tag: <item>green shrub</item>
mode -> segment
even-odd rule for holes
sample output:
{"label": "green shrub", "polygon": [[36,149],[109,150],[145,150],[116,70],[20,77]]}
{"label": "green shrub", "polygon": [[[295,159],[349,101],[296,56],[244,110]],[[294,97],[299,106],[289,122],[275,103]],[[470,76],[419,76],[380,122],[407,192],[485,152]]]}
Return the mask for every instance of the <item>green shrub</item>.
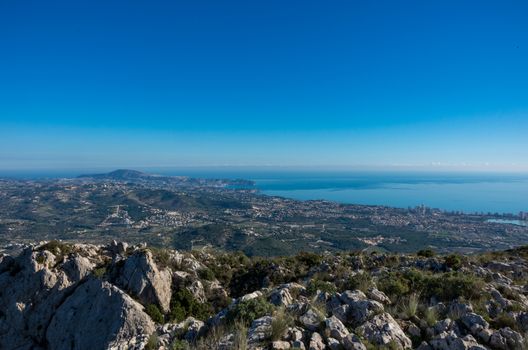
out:
{"label": "green shrub", "polygon": [[325,292],[330,294],[334,294],[335,293],[337,289],[335,285],[333,283],[324,281],[317,279],[313,279],[308,283],[307,290],[308,294],[311,295],[315,295],[318,291]]}
{"label": "green shrub", "polygon": [[164,323],[164,317],[157,305],[153,304],[149,304],[145,309],[146,312],[152,319],[154,321],[157,323]]}
{"label": "green shrub", "polygon": [[274,306],[268,302],[262,297],[256,298],[238,302],[227,314],[227,320],[232,323],[239,322],[247,326],[255,319],[271,314],[274,310]]}
{"label": "green shrub", "polygon": [[379,280],[378,284],[378,288],[385,293],[391,296],[399,296],[407,294],[409,291],[408,281],[402,277],[399,273],[390,273]]}
{"label": "green shrub", "polygon": [[190,348],[189,345],[186,341],[182,340],[175,339],[172,343],[170,349],[173,350],[187,350]]}
{"label": "green shrub", "polygon": [[315,253],[302,251],[295,256],[296,260],[307,266],[309,268],[320,265],[322,261],[322,259],[321,255]]}
{"label": "green shrub", "polygon": [[358,273],[347,280],[344,286],[345,291],[346,290],[360,290],[364,292],[365,292],[370,288],[374,286],[374,284],[369,274],[367,273]]}
{"label": "green shrub", "polygon": [[419,302],[419,298],[418,294],[413,293],[403,300],[401,305],[400,308],[404,318],[409,319],[416,315],[418,310]]}
{"label": "green shrub", "polygon": [[449,268],[456,270],[460,269],[462,265],[462,259],[459,255],[455,254],[451,254],[451,255],[446,256],[444,260],[446,266]]}
{"label": "green shrub", "polygon": [[211,269],[207,268],[203,268],[198,271],[198,275],[201,279],[209,281],[211,281],[215,279],[215,275],[213,271]]}
{"label": "green shrub", "polygon": [[280,340],[289,327],[293,325],[294,319],[281,307],[273,316],[271,327],[271,340],[274,341]]}
{"label": "green shrub", "polygon": [[102,267],[98,267],[93,270],[93,275],[98,278],[103,278],[107,271],[107,270],[106,266],[100,266]]}
{"label": "green shrub", "polygon": [[157,336],[154,332],[149,338],[147,343],[145,347],[146,350],[157,350],[158,348],[158,343],[159,341]]}
{"label": "green shrub", "polygon": [[519,330],[515,319],[507,313],[502,313],[500,314],[490,322],[491,327],[496,329],[500,329],[506,327],[508,327],[512,329],[517,331]]}
{"label": "green shrub", "polygon": [[186,289],[181,289],[172,294],[171,303],[171,310],[169,314],[169,319],[172,321],[182,321],[188,317],[191,316],[201,320],[203,320],[209,317],[211,313],[211,310],[208,304],[200,303],[193,295],[193,294]]}
{"label": "green shrub", "polygon": [[436,309],[437,308],[429,307],[425,309],[424,314],[424,318],[427,324],[427,325],[431,327],[437,323],[438,319],[438,313]]}
{"label": "green shrub", "polygon": [[423,249],[418,251],[417,254],[419,256],[429,258],[434,257],[436,254],[437,253],[433,250],[429,248],[425,249]]}
{"label": "green shrub", "polygon": [[53,240],[43,245],[38,248],[39,251],[47,250],[55,255],[66,255],[72,252],[74,248],[70,245],[56,240]]}
{"label": "green shrub", "polygon": [[433,274],[415,269],[403,272],[392,272],[385,275],[378,281],[378,286],[380,290],[392,296],[400,296],[408,294],[411,290],[414,293],[420,293],[424,298],[428,299],[434,297],[441,301],[451,301],[458,298],[464,298],[470,300],[479,297],[483,290],[484,284],[483,280],[471,275],[453,272],[438,274]]}

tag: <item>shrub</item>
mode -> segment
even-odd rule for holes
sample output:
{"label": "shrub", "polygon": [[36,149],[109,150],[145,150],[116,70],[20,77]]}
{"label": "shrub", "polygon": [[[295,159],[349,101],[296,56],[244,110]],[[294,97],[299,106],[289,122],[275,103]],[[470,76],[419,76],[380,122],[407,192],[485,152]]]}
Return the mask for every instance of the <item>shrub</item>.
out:
{"label": "shrub", "polygon": [[169,318],[172,322],[175,320],[179,322],[185,319],[190,316],[203,320],[209,317],[211,311],[208,304],[204,304],[195,299],[192,293],[185,289],[181,289],[172,294],[171,303],[171,310],[169,314]]}
{"label": "shrub", "polygon": [[349,290],[361,290],[361,291],[365,292],[370,288],[374,286],[373,282],[369,274],[367,273],[359,273],[349,278],[345,284],[344,289]]}
{"label": "shrub", "polygon": [[460,268],[462,265],[462,259],[459,255],[455,254],[451,254],[451,255],[446,256],[444,260],[446,267],[456,270],[460,269]]}
{"label": "shrub", "polygon": [[201,279],[209,281],[211,281],[215,279],[215,275],[213,271],[211,269],[207,268],[203,268],[198,271],[198,275]]}
{"label": "shrub", "polygon": [[293,318],[281,307],[273,316],[271,327],[271,341],[281,340],[280,339],[286,331],[293,323]]}
{"label": "shrub", "polygon": [[314,295],[319,291],[328,293],[332,294],[336,292],[337,288],[336,287],[333,283],[324,281],[317,279],[311,279],[307,287],[307,291],[310,295]]}
{"label": "shrub", "polygon": [[56,259],[56,264],[57,264],[61,263],[64,259],[64,257],[69,255],[69,254],[73,252],[73,248],[71,245],[55,240],[53,240],[43,245],[38,248],[38,251],[42,251],[46,250],[50,252],[55,255]]}
{"label": "shrub", "polygon": [[490,322],[491,327],[496,329],[500,329],[506,327],[508,327],[512,329],[517,331],[519,330],[517,324],[516,320],[510,315],[507,313],[503,312]]}
{"label": "shrub", "polygon": [[429,258],[434,257],[436,254],[437,253],[433,250],[429,248],[425,249],[423,249],[418,251],[417,254],[419,256]]}
{"label": "shrub", "polygon": [[294,258],[300,262],[305,265],[309,268],[320,265],[322,261],[322,257],[318,254],[309,252],[301,252]]}
{"label": "shrub", "polygon": [[257,298],[251,299],[238,302],[232,309],[228,311],[227,318],[228,322],[234,323],[238,322],[243,324],[247,326],[255,319],[259,318],[272,313],[274,306],[268,302],[262,296]]}
{"label": "shrub", "polygon": [[154,350],[158,349],[158,341],[159,341],[157,336],[155,333],[150,336],[146,345],[145,344],[145,349],[148,350]]}
{"label": "shrub", "polygon": [[170,350],[188,350],[189,348],[189,344],[185,341],[176,339],[172,342]]}
{"label": "shrub", "polygon": [[430,326],[430,327],[436,324],[438,320],[438,313],[436,309],[437,308],[430,307],[428,308],[426,308],[424,312],[424,318],[428,326]]}
{"label": "shrub", "polygon": [[379,289],[392,296],[400,296],[408,294],[411,290],[414,293],[419,293],[426,299],[434,297],[441,301],[451,301],[458,298],[473,299],[479,296],[482,292],[484,284],[483,280],[474,276],[455,272],[436,274],[427,273],[419,270],[411,270],[404,272],[394,272],[384,275],[378,282]]}
{"label": "shrub", "polygon": [[73,250],[72,246],[68,244],[55,240],[53,240],[43,245],[38,248],[39,251],[47,250],[55,255],[66,255],[72,252]]}
{"label": "shrub", "polygon": [[243,324],[239,322],[234,324],[233,328],[234,338],[233,346],[233,350],[246,350],[247,348],[247,327]]}
{"label": "shrub", "polygon": [[103,278],[107,271],[107,268],[104,266],[100,266],[102,267],[98,267],[93,270],[93,275],[98,278]]}
{"label": "shrub", "polygon": [[408,281],[399,274],[395,273],[390,273],[385,276],[378,282],[378,286],[380,290],[387,294],[391,296],[399,296],[407,294],[409,290]]}
{"label": "shrub", "polygon": [[419,298],[418,294],[413,293],[407,297],[402,303],[400,307],[403,315],[406,319],[409,319],[417,314],[419,303]]}
{"label": "shrub", "polygon": [[158,305],[152,304],[148,304],[145,310],[148,315],[157,323],[164,323],[164,317],[163,315],[157,306]]}

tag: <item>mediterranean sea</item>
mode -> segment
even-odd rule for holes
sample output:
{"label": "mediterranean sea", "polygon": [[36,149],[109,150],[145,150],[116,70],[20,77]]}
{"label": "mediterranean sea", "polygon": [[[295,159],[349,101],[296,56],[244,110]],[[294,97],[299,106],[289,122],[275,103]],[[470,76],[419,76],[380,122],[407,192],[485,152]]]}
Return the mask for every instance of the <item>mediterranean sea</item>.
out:
{"label": "mediterranean sea", "polygon": [[[225,167],[209,168],[186,167],[188,168],[139,168],[135,170],[165,175],[213,178],[247,179],[255,181],[255,188],[264,194],[302,200],[326,200],[349,204],[380,205],[405,208],[423,205],[448,211],[459,211],[467,213],[504,213],[518,214],[522,211],[528,213],[528,174],[420,172],[348,171],[327,171],[242,168]],[[43,178],[72,177],[82,174],[116,170],[114,169],[80,169],[78,170],[65,170],[12,172],[0,171],[0,177],[23,178]]]}

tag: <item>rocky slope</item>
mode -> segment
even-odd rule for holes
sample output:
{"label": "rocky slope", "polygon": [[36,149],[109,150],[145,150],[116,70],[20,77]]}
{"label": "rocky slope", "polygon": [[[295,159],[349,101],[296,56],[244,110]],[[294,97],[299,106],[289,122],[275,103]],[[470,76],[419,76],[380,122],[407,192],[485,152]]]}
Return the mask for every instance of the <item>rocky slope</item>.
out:
{"label": "rocky slope", "polygon": [[474,349],[527,349],[528,315],[528,249],[468,256],[435,256],[433,251],[423,251],[416,255],[398,255],[347,253],[332,255],[301,254],[291,257],[270,259],[248,258],[242,254],[207,251],[182,252],[135,246],[114,242],[106,246],[53,242],[7,247],[0,255],[0,349],[346,349]]}

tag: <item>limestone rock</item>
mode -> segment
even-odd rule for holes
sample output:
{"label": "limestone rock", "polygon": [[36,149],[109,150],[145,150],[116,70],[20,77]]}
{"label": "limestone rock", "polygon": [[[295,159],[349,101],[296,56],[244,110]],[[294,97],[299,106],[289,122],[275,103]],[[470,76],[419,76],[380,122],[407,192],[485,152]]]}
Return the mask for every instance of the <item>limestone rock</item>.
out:
{"label": "limestone rock", "polygon": [[398,349],[403,349],[410,348],[412,344],[411,340],[406,336],[398,324],[389,313],[383,313],[373,317],[372,319],[364,324],[360,328],[366,338],[372,343],[378,345],[386,345],[392,343],[396,345]]}
{"label": "limestone rock", "polygon": [[46,332],[46,339],[50,348],[59,350],[64,349],[128,349],[138,337],[151,334],[155,329],[153,322],[143,310],[142,306],[116,287],[108,283],[94,278],[77,287],[74,291],[57,310]]}
{"label": "limestone rock", "polygon": [[366,347],[357,336],[353,334],[349,334],[342,340],[343,346],[345,350],[366,350]]}
{"label": "limestone rock", "polygon": [[314,332],[311,337],[309,344],[309,350],[323,350],[325,349],[325,345],[323,339],[319,333],[315,332]]}
{"label": "limestone rock", "polygon": [[317,312],[310,308],[301,316],[299,320],[304,326],[306,328],[311,331],[315,331],[319,329],[320,324],[322,320],[320,315]]}
{"label": "limestone rock", "polygon": [[169,311],[171,295],[171,285],[172,279],[170,270],[158,270],[151,253],[148,251],[140,251],[126,259],[124,267],[118,282],[123,288],[139,298],[140,301],[145,304],[155,304],[159,305],[162,311],[167,312]]}
{"label": "limestone rock", "polygon": [[348,330],[338,318],[334,316],[331,317],[326,319],[325,322],[325,328],[329,335],[329,336],[338,340],[341,341],[349,334]]}
{"label": "limestone rock", "polygon": [[269,338],[271,334],[271,330],[272,316],[264,316],[253,321],[249,330],[248,331],[248,343],[253,344],[261,342]]}

